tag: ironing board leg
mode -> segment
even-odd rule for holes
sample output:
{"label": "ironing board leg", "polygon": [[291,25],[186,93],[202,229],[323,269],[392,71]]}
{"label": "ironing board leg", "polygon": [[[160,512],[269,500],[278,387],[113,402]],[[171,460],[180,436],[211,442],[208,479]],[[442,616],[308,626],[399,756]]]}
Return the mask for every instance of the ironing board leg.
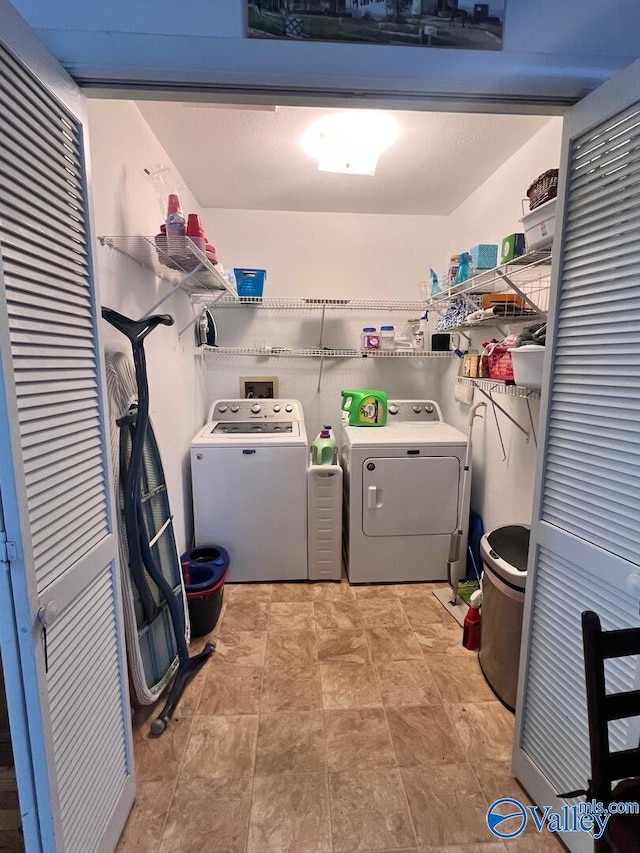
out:
{"label": "ironing board leg", "polygon": [[201,667],[215,651],[215,643],[209,642],[205,646],[202,652],[197,655],[181,661],[173,681],[165,704],[159,715],[151,724],[150,731],[152,735],[158,737],[164,732],[178,705],[184,691],[190,681]]}

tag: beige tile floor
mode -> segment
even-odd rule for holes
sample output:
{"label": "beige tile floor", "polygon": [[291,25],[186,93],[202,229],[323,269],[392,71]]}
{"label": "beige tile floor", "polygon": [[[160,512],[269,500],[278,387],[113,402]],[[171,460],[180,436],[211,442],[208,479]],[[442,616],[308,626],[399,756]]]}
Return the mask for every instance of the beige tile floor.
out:
{"label": "beige tile floor", "polygon": [[[461,630],[434,597],[432,584],[352,588],[344,581],[339,584],[283,584],[227,586],[222,616],[213,635],[218,649],[191,685],[167,731],[159,740],[148,738],[150,711],[138,712],[133,720],[138,797],[117,850],[123,853],[419,853],[530,853],[565,849],[553,838],[528,833],[503,845],[493,838],[485,824],[486,807],[499,796],[525,797],[509,770],[514,717],[494,698],[479,669],[476,655],[461,647]],[[196,651],[205,640],[191,644]]]}

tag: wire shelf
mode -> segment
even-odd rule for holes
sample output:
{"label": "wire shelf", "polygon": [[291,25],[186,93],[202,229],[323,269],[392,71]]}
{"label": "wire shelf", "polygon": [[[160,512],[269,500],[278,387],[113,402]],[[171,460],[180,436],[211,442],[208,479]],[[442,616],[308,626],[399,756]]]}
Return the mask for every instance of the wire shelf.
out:
{"label": "wire shelf", "polygon": [[[233,287],[200,250],[189,237],[158,238],[166,241],[158,247],[155,237],[143,236],[102,236],[98,238],[101,244],[109,247],[123,254],[154,274],[157,278],[167,281],[193,295],[209,295],[213,301],[219,301],[223,295],[230,301],[237,300],[237,295]],[[162,250],[168,248],[171,253]]]}
{"label": "wire shelf", "polygon": [[479,388],[489,393],[497,393],[516,398],[525,399],[532,399],[540,397],[540,390],[523,387],[490,378],[471,378],[458,376],[456,379],[457,384]]}
{"label": "wire shelf", "polygon": [[[313,311],[322,310],[360,312],[387,312],[392,311],[413,312],[418,316],[424,312],[425,306],[424,302],[413,300],[398,301],[390,300],[360,300],[321,298],[270,298],[244,297],[232,298],[226,295],[220,298],[216,303],[216,308],[254,308],[262,310],[290,310]],[[210,298],[202,294],[192,296],[193,303],[206,304]]]}
{"label": "wire shelf", "polygon": [[550,273],[551,255],[549,251],[539,251],[529,253],[493,269],[479,273],[462,284],[452,286],[432,296],[429,291],[429,283],[423,282],[418,285],[428,309],[440,314],[443,319],[436,325],[436,331],[448,331],[456,329],[470,329],[480,326],[492,326],[515,323],[533,323],[545,321],[549,303]]}
{"label": "wire shelf", "polygon": [[332,349],[268,347],[264,348],[216,347],[203,346],[196,348],[196,352],[203,352],[218,355],[232,355],[266,357],[295,358],[371,358],[375,359],[386,358],[423,358],[448,359],[453,356],[453,352],[440,352],[407,350],[362,352],[354,349]]}

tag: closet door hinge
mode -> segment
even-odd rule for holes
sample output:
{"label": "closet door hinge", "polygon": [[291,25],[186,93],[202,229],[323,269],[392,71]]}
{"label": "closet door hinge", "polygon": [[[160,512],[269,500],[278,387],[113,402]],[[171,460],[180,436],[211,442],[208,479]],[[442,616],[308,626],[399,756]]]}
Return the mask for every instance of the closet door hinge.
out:
{"label": "closet door hinge", "polygon": [[17,559],[17,550],[16,543],[11,541],[7,541],[6,534],[3,530],[0,534],[0,563],[7,564]]}

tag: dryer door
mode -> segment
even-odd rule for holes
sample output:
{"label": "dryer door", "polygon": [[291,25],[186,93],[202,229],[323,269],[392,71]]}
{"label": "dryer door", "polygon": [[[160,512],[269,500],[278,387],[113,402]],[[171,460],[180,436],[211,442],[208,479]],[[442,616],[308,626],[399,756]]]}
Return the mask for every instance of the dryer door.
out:
{"label": "dryer door", "polygon": [[452,533],[457,528],[460,463],[458,458],[450,456],[435,457],[421,456],[410,458],[370,458],[364,461],[362,475],[363,531],[366,536],[402,536]]}

